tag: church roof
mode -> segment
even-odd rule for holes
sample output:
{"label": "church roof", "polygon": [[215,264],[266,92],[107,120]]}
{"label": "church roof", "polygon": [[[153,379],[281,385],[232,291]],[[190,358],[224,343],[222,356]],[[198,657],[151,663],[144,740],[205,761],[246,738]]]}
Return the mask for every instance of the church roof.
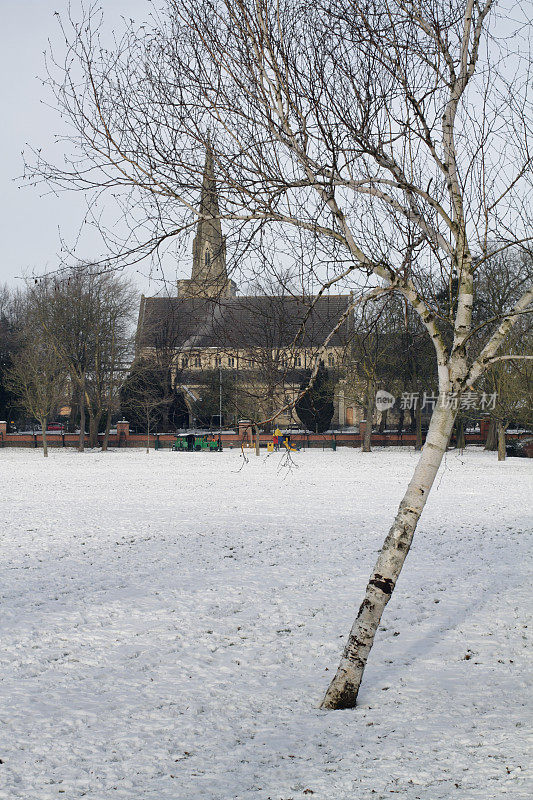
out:
{"label": "church roof", "polygon": [[[142,298],[137,336],[138,352],[147,347],[170,347],[174,349],[205,348],[236,349],[289,347],[297,336],[297,347],[318,347],[322,344],[350,303],[350,295],[332,295],[319,298],[306,318],[314,298],[289,296],[249,296],[225,298],[168,298],[160,297]],[[349,340],[353,330],[352,314],[331,339],[330,346],[344,346]]]}

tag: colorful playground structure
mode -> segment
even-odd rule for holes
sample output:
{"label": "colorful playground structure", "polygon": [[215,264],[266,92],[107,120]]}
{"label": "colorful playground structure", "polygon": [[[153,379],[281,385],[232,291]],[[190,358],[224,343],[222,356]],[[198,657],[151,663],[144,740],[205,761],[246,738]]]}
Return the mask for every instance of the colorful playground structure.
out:
{"label": "colorful playground structure", "polygon": [[284,449],[290,452],[299,452],[300,448],[291,442],[290,434],[283,434],[279,428],[274,431],[273,440],[267,444],[267,451],[270,452],[279,451],[280,449]]}

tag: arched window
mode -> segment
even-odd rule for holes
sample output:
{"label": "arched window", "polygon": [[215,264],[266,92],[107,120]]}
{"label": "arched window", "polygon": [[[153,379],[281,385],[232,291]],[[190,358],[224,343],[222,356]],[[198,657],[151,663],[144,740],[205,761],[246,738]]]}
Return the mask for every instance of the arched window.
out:
{"label": "arched window", "polygon": [[333,355],[331,354],[329,355],[328,356],[328,365],[329,367],[333,367],[335,364],[335,360]]}
{"label": "arched window", "polygon": [[211,263],[211,255],[210,251],[207,247],[204,254],[204,261],[205,267],[209,268]]}

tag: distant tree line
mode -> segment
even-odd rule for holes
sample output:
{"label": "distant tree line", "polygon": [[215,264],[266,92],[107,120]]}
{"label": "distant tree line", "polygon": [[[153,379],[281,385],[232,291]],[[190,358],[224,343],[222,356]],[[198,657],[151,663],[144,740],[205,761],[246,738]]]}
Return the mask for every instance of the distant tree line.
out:
{"label": "distant tree line", "polygon": [[70,430],[79,429],[79,450],[84,449],[87,426],[90,446],[97,446],[99,431],[104,433],[103,446],[106,450],[112,418],[118,409],[119,391],[126,375],[132,352],[131,321],[137,295],[129,282],[118,275],[90,265],[82,264],[57,273],[28,281],[24,289],[12,292],[3,289],[0,322],[1,371],[0,376],[0,415],[19,426],[36,421],[42,429],[45,454],[47,450],[46,433],[49,422],[60,418]]}
{"label": "distant tree line", "polygon": [[[281,367],[269,364],[268,381],[259,356],[255,379],[259,384],[255,392],[248,375],[243,388],[232,371],[213,369],[196,374],[194,392],[185,387],[186,375],[179,354],[176,325],[161,317],[151,358],[134,359],[132,328],[137,299],[130,283],[118,275],[84,263],[60,273],[29,281],[23,290],[0,289],[0,417],[19,426],[36,422],[43,432],[45,452],[47,425],[60,417],[69,430],[80,430],[79,449],[83,450],[87,431],[91,447],[97,446],[99,433],[103,433],[103,449],[107,447],[111,423],[122,414],[137,432],[170,431],[194,425],[210,429],[235,422],[238,417],[257,419],[258,392],[272,395],[272,411]],[[420,450],[432,407],[423,408],[424,395],[434,395],[435,353],[418,317],[400,297],[390,295],[364,304],[357,308],[343,376],[348,395],[363,411],[367,422],[361,447],[370,451],[372,429],[389,429],[393,421],[398,433],[407,428],[417,433],[416,446]],[[458,447],[464,446],[464,427],[488,417],[491,423],[486,448],[498,450],[500,459],[505,457],[505,431],[511,426],[533,428],[533,367],[530,361],[508,359],[496,361],[477,388],[496,399],[489,408],[462,408],[456,416],[454,438]],[[518,295],[531,275],[530,259],[518,253],[509,252],[486,261],[475,277],[477,288],[471,349],[480,349],[484,328]],[[300,370],[299,397],[293,409],[303,428],[321,433],[331,427],[334,387],[339,375],[332,376],[321,362],[317,372]],[[452,277],[449,285],[437,287],[434,291],[446,338],[446,320],[452,316],[458,288]],[[513,329],[513,351],[530,351],[533,334],[531,319],[526,314]],[[377,415],[375,404],[376,392],[382,388],[396,397],[395,405]]]}

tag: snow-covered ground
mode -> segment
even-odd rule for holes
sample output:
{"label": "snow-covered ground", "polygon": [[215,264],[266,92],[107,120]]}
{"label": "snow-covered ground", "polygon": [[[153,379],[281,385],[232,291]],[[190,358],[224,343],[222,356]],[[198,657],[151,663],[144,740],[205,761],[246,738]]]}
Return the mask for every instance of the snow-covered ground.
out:
{"label": "snow-covered ground", "polygon": [[316,709],[337,662],[372,565],[417,457],[412,451],[307,451],[294,456],[298,467],[288,472],[278,454],[253,456],[243,465],[238,451],[190,454],[131,451],[80,454],[53,450],[46,462],[39,451],[0,449],[3,534],[0,547],[1,595],[0,799],[5,800],[91,799],[162,800],[352,800],[387,798],[482,800],[531,798],[527,767],[529,597],[528,535],[532,527],[532,461],[514,458],[498,465],[495,455],[477,451],[449,454],[430,498],[403,574],[382,623],[355,711],[326,712]]}

